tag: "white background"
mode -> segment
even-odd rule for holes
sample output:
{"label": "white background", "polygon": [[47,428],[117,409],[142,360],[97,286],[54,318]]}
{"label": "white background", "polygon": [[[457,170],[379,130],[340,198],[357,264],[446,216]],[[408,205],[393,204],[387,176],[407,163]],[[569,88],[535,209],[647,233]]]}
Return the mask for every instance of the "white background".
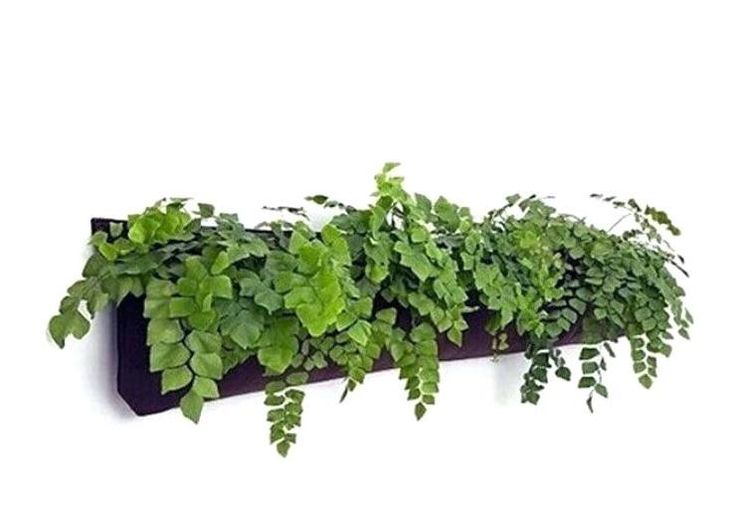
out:
{"label": "white background", "polygon": [[[0,179],[2,183],[2,363],[0,367],[0,521],[4,523],[283,523],[667,523],[734,523],[734,479],[733,206],[729,188],[736,166],[736,13],[731,1],[649,1],[370,2],[4,1],[0,5]],[[525,361],[520,356],[443,364],[439,403],[417,424],[394,371],[374,375],[341,405],[339,383],[309,386],[299,442],[285,461],[269,445],[261,395],[241,396],[207,405],[199,427],[174,412],[136,419],[115,394],[111,317],[101,317],[88,338],[59,351],[46,339],[45,323],[83,263],[90,216],[124,217],[163,196],[192,196],[256,223],[262,204],[299,204],[302,196],[320,191],[359,204],[367,202],[373,175],[385,161],[400,161],[409,189],[466,203],[478,212],[496,206],[510,192],[556,194],[565,211],[591,213],[585,196],[593,190],[632,196],[669,210],[685,234],[677,243],[693,276],[686,284],[696,321],[691,342],[679,342],[650,392],[638,386],[623,344],[608,376],[610,399],[598,401],[595,415],[586,412],[583,393],[568,383],[553,382],[537,407],[519,404],[518,388]]]}

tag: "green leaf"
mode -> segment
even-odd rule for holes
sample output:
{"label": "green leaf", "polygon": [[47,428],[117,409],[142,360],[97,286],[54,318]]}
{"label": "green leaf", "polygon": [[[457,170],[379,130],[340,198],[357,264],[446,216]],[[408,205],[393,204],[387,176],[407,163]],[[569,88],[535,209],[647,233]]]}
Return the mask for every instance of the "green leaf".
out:
{"label": "green leaf", "polygon": [[373,310],[373,299],[370,297],[363,297],[350,305],[350,310],[360,317],[367,318],[370,316]]}
{"label": "green leaf", "polygon": [[281,308],[283,304],[282,297],[277,293],[269,288],[264,288],[260,292],[256,294],[254,299],[257,304],[263,307],[271,314]]}
{"label": "green leaf", "polygon": [[[288,308],[295,308],[303,304],[312,304],[318,300],[315,292],[311,286],[299,286],[292,289],[284,298],[284,305]],[[276,297],[272,296],[269,298],[271,299],[273,310],[279,309],[281,297],[273,291]],[[258,296],[256,296],[256,302],[258,302]],[[269,308],[265,305],[261,305],[263,306]],[[268,297],[263,299],[269,299]]]}
{"label": "green leaf", "polygon": [[581,360],[589,360],[598,357],[599,353],[598,349],[591,347],[586,347],[581,350],[579,358]]}
{"label": "green leaf", "polygon": [[643,375],[639,377],[639,381],[641,385],[648,389],[652,386],[653,382],[652,378],[648,375]]}
{"label": "green leaf", "polygon": [[336,322],[336,327],[338,331],[342,331],[353,324],[357,320],[357,316],[351,312],[347,311],[342,311],[338,316]]}
{"label": "green leaf", "polygon": [[144,310],[143,314],[146,319],[168,319],[170,316],[170,298],[162,298],[146,297],[144,304]]}
{"label": "green leaf", "polygon": [[350,328],[347,333],[350,338],[356,343],[361,346],[365,346],[368,342],[371,332],[371,328],[370,323],[364,320],[360,320],[353,324]]}
{"label": "green leaf", "polygon": [[555,374],[559,377],[567,381],[571,380],[571,372],[569,368],[565,367],[561,367],[556,370]]}
{"label": "green leaf", "polygon": [[149,233],[142,221],[138,221],[130,226],[128,234],[128,238],[133,242],[137,244],[142,244],[146,243]]}
{"label": "green leaf", "polygon": [[201,257],[197,256],[189,256],[184,261],[186,272],[185,276],[193,279],[197,281],[202,281],[207,278],[208,272],[206,268],[202,262]]}
{"label": "green leaf", "polygon": [[216,353],[220,352],[222,345],[222,340],[219,335],[197,330],[194,330],[187,336],[185,341],[188,347],[193,351],[197,353],[202,353],[207,352]]}
{"label": "green leaf", "polygon": [[577,298],[571,298],[569,301],[570,306],[580,314],[582,315],[585,312],[586,308],[586,303]]}
{"label": "green leaf", "polygon": [[205,331],[209,329],[217,319],[217,313],[212,310],[209,311],[197,312],[187,317],[187,320],[193,329],[198,330]]}
{"label": "green leaf", "polygon": [[382,322],[386,323],[390,325],[394,325],[396,323],[397,311],[394,307],[380,310],[376,314],[376,319]]}
{"label": "green leaf", "polygon": [[277,451],[282,457],[287,457],[290,446],[290,442],[283,440],[279,441],[276,445]]}
{"label": "green leaf", "polygon": [[346,240],[342,233],[332,224],[328,223],[323,228],[321,232],[322,239],[329,248],[332,259],[342,265],[347,265],[351,263],[350,251]]}
{"label": "green leaf", "polygon": [[225,251],[220,251],[214,261],[210,270],[213,275],[218,275],[222,273],[230,264],[230,259]]}
{"label": "green leaf", "polygon": [[305,372],[295,372],[288,375],[286,379],[287,383],[292,386],[302,385],[306,383],[308,379],[308,374]]}
{"label": "green leaf", "polygon": [[189,277],[185,277],[177,280],[177,290],[180,295],[188,297],[193,297],[197,294],[199,283],[193,278]]}
{"label": "green leaf", "polygon": [[231,299],[233,295],[232,288],[232,283],[229,277],[222,275],[218,275],[211,278],[212,293],[214,297],[224,298],[227,299]]}
{"label": "green leaf", "polygon": [[578,388],[589,388],[593,387],[596,383],[595,379],[592,377],[588,376],[585,376],[581,377],[578,384]]}
{"label": "green leaf", "polygon": [[111,222],[110,225],[110,233],[113,238],[116,238],[121,236],[123,232],[124,228],[124,224],[123,223],[115,222]]}
{"label": "green leaf", "polygon": [[224,334],[228,336],[239,346],[245,349],[254,347],[261,335],[263,328],[263,320],[252,312],[247,310],[244,310],[222,327]]}
{"label": "green leaf", "polygon": [[185,417],[196,423],[199,421],[204,402],[203,397],[196,392],[193,387],[188,393],[181,398],[179,405],[181,410]]}
{"label": "green leaf", "polygon": [[176,291],[176,287],[172,282],[159,279],[151,279],[146,287],[146,298],[168,298],[174,295]]}
{"label": "green leaf", "polygon": [[166,343],[159,343],[152,346],[149,358],[151,372],[156,372],[161,371],[167,368],[171,368],[178,367],[187,363],[191,355],[187,348],[181,343],[168,344]]}
{"label": "green leaf", "polygon": [[462,335],[462,331],[455,327],[452,327],[447,333],[448,340],[454,344],[458,347],[462,347],[462,341],[463,337]]}
{"label": "green leaf", "polygon": [[582,372],[585,374],[591,374],[597,371],[598,369],[598,364],[594,362],[586,362],[582,364]]}
{"label": "green leaf", "polygon": [[327,196],[318,194],[318,195],[309,196],[304,199],[310,201],[311,201],[319,205],[323,205],[324,203],[328,201],[329,198]]}
{"label": "green leaf", "polygon": [[115,261],[119,254],[118,249],[115,245],[107,243],[103,243],[98,246],[97,249],[104,258],[109,261]]}
{"label": "green leaf", "polygon": [[421,420],[422,418],[426,413],[426,406],[422,403],[417,403],[415,406],[415,416],[417,420]]}
{"label": "green leaf", "polygon": [[194,300],[189,297],[174,297],[168,302],[169,310],[169,316],[173,318],[186,317],[196,312],[197,310],[197,306]]}
{"label": "green leaf", "polygon": [[451,203],[445,197],[441,197],[435,202],[434,211],[443,222],[447,224],[449,230],[453,231],[458,227],[460,219],[459,219],[457,206]]}
{"label": "green leaf", "polygon": [[416,226],[411,228],[410,233],[410,237],[413,243],[421,243],[426,242],[429,238],[429,233],[425,228]]}
{"label": "green leaf", "polygon": [[435,341],[436,333],[434,329],[430,324],[425,322],[419,325],[412,329],[410,336],[411,340],[417,343],[425,341]]}
{"label": "green leaf", "polygon": [[608,397],[608,393],[607,388],[603,385],[599,383],[600,384],[596,384],[594,389],[596,393],[597,393],[603,397]]}
{"label": "green leaf", "polygon": [[221,358],[218,354],[212,353],[195,353],[190,362],[191,369],[198,375],[214,379],[221,379],[223,374],[223,363]]}
{"label": "green leaf", "polygon": [[[333,320],[327,316],[321,304],[303,304],[296,308],[296,315],[312,337],[319,337],[325,332],[330,324]],[[336,315],[334,320],[336,320]]]}
{"label": "green leaf", "polygon": [[579,246],[573,247],[575,248],[570,249],[569,254],[571,258],[575,259],[579,259],[585,255],[585,251]]}
{"label": "green leaf", "polygon": [[182,340],[184,335],[179,322],[175,320],[163,319],[153,319],[148,322],[147,339],[147,344],[150,346],[160,343],[176,343]]}
{"label": "green leaf", "polygon": [[214,399],[219,397],[219,390],[214,380],[204,377],[198,376],[194,378],[192,390],[204,399]]}
{"label": "green leaf", "polygon": [[193,375],[190,369],[186,366],[181,366],[179,367],[165,369],[162,374],[162,394],[172,391],[178,390],[188,385],[192,381]]}
{"label": "green leaf", "polygon": [[577,313],[572,309],[566,309],[562,310],[562,316],[566,318],[570,323],[574,323],[577,321],[578,317]]}
{"label": "green leaf", "polygon": [[285,389],[287,384],[283,381],[278,380],[276,381],[269,381],[265,386],[264,390],[266,394],[275,394]]}
{"label": "green leaf", "polygon": [[260,363],[267,368],[277,373],[281,373],[285,371],[298,351],[298,341],[296,337],[298,330],[298,324],[295,318],[285,317],[273,320],[271,324],[267,326],[263,333],[259,342],[258,358]]}
{"label": "green leaf", "polygon": [[64,348],[65,339],[72,334],[75,338],[80,339],[89,331],[90,325],[89,321],[77,310],[70,310],[70,311],[56,315],[49,321],[49,332],[53,339],[60,348]]}
{"label": "green leaf", "polygon": [[210,204],[202,203],[198,203],[199,215],[203,218],[209,218],[213,217],[214,213],[214,207]]}

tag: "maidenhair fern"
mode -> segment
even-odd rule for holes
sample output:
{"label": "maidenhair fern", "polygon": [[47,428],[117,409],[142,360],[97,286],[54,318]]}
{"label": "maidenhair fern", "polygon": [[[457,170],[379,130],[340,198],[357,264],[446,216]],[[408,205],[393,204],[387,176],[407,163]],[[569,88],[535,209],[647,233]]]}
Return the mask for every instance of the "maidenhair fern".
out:
{"label": "maidenhair fern", "polygon": [[[461,346],[468,312],[483,309],[490,313],[485,328],[491,336],[489,355],[504,351],[511,329],[524,337],[529,365],[521,389],[521,400],[536,404],[551,375],[570,381],[574,367],[556,345],[559,338],[577,326],[582,328],[586,345],[580,350],[578,387],[587,391],[590,410],[594,394],[607,397],[604,375],[607,357],[615,357],[609,342],[625,336],[630,344],[633,369],[642,385],[649,388],[657,374],[658,356],[669,356],[674,332],[686,338],[692,319],[682,303],[684,293],[670,269],[682,270],[683,259],[674,253],[663,235],[680,233],[663,211],[633,201],[593,195],[626,214],[613,227],[634,224],[620,234],[597,228],[571,216],[559,214],[542,199],[511,196],[503,206],[476,221],[467,208],[405,191],[401,178],[392,175],[397,164],[387,164],[376,177],[377,189],[373,204],[363,210],[317,195],[307,199],[337,213],[318,233],[310,227],[302,208],[276,208],[293,214],[294,222],[274,221],[261,231],[247,230],[233,214],[216,214],[211,204],[191,207],[183,199],[164,200],[90,238],[93,251],[78,282],[71,285],[48,329],[60,348],[69,336],[81,338],[89,331],[90,319],[109,304],[117,305],[128,295],[144,298],[151,372],[161,373],[161,392],[181,391],[180,406],[185,416],[197,423],[205,400],[219,397],[218,382],[231,369],[256,358],[270,379],[265,389],[271,440],[284,456],[296,439],[295,430],[301,423],[305,384],[311,371],[333,364],[343,368],[346,380],[343,397],[359,385],[381,354],[391,355],[418,419],[423,416],[439,391],[438,333]],[[408,313],[407,323],[397,323],[397,307]]]}

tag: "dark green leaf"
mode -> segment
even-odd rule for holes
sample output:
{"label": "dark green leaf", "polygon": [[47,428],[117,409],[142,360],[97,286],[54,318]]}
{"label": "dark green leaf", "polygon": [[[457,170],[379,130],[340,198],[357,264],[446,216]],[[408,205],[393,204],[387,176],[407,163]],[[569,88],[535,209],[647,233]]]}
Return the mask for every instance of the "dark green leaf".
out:
{"label": "dark green leaf", "polygon": [[592,377],[588,376],[585,376],[581,377],[578,384],[578,388],[588,388],[593,387],[596,383],[595,379]]}

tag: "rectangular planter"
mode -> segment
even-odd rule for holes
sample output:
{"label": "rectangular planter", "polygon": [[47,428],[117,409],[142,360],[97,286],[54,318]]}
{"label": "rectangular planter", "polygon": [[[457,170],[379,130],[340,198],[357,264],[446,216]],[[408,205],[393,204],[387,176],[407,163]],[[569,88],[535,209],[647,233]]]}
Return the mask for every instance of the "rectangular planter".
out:
{"label": "rectangular planter", "polygon": [[[130,296],[121,302],[116,312],[118,365],[117,378],[117,389],[121,396],[136,414],[145,415],[160,412],[177,406],[183,392],[160,393],[160,373],[149,372],[149,349],[146,343],[147,322],[143,315],[143,299]],[[464,333],[462,347],[457,347],[443,335],[438,336],[439,359],[445,361],[490,356],[490,337],[483,328],[489,316],[487,311],[476,311],[465,316],[469,327]],[[253,358],[227,373],[219,383],[220,397],[225,397],[263,390],[266,383],[274,378],[263,378],[263,367]],[[319,382],[344,377],[343,371],[337,366],[331,365],[323,369],[314,370],[309,373],[309,382]],[[508,331],[508,347],[503,354],[525,351],[525,341],[514,332]],[[571,331],[561,337],[558,342],[559,346],[582,342],[581,326],[577,323]],[[373,371],[387,370],[394,367],[391,357],[385,351],[374,364]],[[111,220],[95,218],[91,222],[93,231],[108,231]]]}

